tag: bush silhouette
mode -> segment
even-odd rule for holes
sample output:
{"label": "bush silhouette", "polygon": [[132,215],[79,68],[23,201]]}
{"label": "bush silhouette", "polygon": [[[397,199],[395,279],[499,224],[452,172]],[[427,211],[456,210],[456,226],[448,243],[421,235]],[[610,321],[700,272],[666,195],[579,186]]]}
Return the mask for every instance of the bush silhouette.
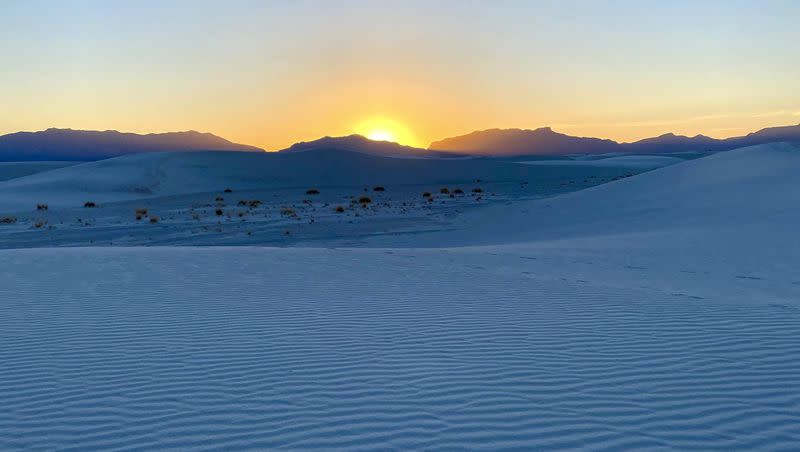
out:
{"label": "bush silhouette", "polygon": [[423,192],[422,196],[426,198],[427,198],[431,197],[431,193],[429,192]]}
{"label": "bush silhouette", "polygon": [[378,192],[383,192],[385,191],[385,187],[381,186],[375,186],[373,189],[373,191]]}
{"label": "bush silhouette", "polygon": [[85,209],[86,208],[92,208],[96,207],[96,203],[91,201],[89,201],[84,204]]}
{"label": "bush silhouette", "polygon": [[463,190],[459,188],[457,188],[453,190],[453,194],[460,195],[464,194]]}
{"label": "bush silhouette", "polygon": [[232,193],[233,191],[233,190],[229,188],[225,188],[227,189],[224,189],[224,193]]}
{"label": "bush silhouette", "polygon": [[216,202],[223,202],[224,200],[224,198],[220,196],[217,196],[215,199]]}
{"label": "bush silhouette", "polygon": [[370,198],[366,196],[363,196],[359,198],[358,202],[362,204],[368,204],[372,202],[371,198]]}
{"label": "bush silhouette", "polygon": [[320,191],[317,189],[310,189],[306,191],[307,196],[308,195],[316,195],[320,194]]}
{"label": "bush silhouette", "polygon": [[135,214],[139,217],[147,216],[148,214],[148,209],[146,208],[136,208],[135,210]]}
{"label": "bush silhouette", "polygon": [[221,209],[217,209],[216,208],[215,213],[217,216],[221,216],[223,214],[223,210]]}
{"label": "bush silhouette", "polygon": [[36,210],[48,210],[48,205],[46,204],[37,204],[36,208],[38,209]]}
{"label": "bush silhouette", "polygon": [[439,190],[441,194],[449,194],[450,192],[448,188],[447,187],[443,187]]}
{"label": "bush silhouette", "polygon": [[474,193],[481,193],[484,191],[479,187],[472,189],[473,194]]}
{"label": "bush silhouette", "polygon": [[339,213],[343,213],[345,210],[343,206],[338,206],[335,208],[335,212]]}
{"label": "bush silhouette", "polygon": [[158,223],[160,220],[161,219],[157,216],[153,215],[154,216],[150,216],[149,221],[152,224]]}

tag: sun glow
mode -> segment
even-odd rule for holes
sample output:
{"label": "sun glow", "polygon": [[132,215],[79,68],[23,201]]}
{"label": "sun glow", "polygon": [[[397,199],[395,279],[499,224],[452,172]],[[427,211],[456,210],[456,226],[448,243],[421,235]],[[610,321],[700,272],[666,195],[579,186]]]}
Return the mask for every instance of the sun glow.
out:
{"label": "sun glow", "polygon": [[395,142],[397,141],[393,133],[385,130],[379,129],[375,129],[366,136],[371,140],[378,141],[386,141]]}
{"label": "sun glow", "polygon": [[394,142],[405,145],[414,146],[419,146],[414,136],[406,126],[399,122],[394,120],[382,117],[377,117],[362,122],[354,128],[355,133],[362,135],[372,140]]}

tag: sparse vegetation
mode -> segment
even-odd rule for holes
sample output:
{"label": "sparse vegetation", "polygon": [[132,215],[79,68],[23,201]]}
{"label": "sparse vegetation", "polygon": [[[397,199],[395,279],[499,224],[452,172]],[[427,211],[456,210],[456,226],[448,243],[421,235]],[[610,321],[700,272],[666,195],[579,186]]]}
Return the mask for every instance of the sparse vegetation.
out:
{"label": "sparse vegetation", "polygon": [[381,186],[375,186],[373,189],[373,191],[378,192],[383,192],[385,191],[385,187]]}
{"label": "sparse vegetation", "polygon": [[449,194],[450,192],[450,191],[447,187],[443,187],[439,190],[441,194]]}
{"label": "sparse vegetation", "polygon": [[363,196],[359,198],[358,201],[360,204],[364,205],[368,204],[372,202],[371,198],[370,198],[366,196]]}
{"label": "sparse vegetation", "polygon": [[135,213],[137,217],[137,219],[141,219],[140,218],[148,215],[148,209],[146,208],[136,208],[135,211]]}
{"label": "sparse vegetation", "polygon": [[95,202],[91,201],[87,201],[84,205],[85,208],[94,208],[97,206]]}
{"label": "sparse vegetation", "polygon": [[158,223],[160,220],[161,219],[157,216],[154,215],[149,217],[149,222],[152,224]]}
{"label": "sparse vegetation", "polygon": [[220,196],[217,196],[215,199],[216,202],[224,202],[224,198]]}
{"label": "sparse vegetation", "polygon": [[344,207],[342,206],[338,206],[335,208],[335,212],[338,213],[344,213],[345,211]]}
{"label": "sparse vegetation", "polygon": [[49,209],[48,205],[46,204],[37,204],[36,209],[40,211],[44,211]]}
{"label": "sparse vegetation", "polygon": [[464,193],[463,189],[457,188],[453,190],[453,194],[458,195],[463,195]]}
{"label": "sparse vegetation", "polygon": [[216,215],[219,216],[223,215],[223,210],[221,209],[216,209],[215,212]]}
{"label": "sparse vegetation", "polygon": [[320,194],[320,191],[317,189],[310,189],[306,191],[307,196],[308,195],[316,195]]}
{"label": "sparse vegetation", "polygon": [[429,192],[423,192],[422,195],[424,198],[429,198],[431,197],[431,193]]}
{"label": "sparse vegetation", "polygon": [[283,207],[281,210],[281,214],[287,216],[293,217],[297,216],[297,214],[295,210],[291,208],[287,207]]}
{"label": "sparse vegetation", "polygon": [[222,192],[227,193],[232,193],[233,191],[233,190],[229,188],[227,188]]}
{"label": "sparse vegetation", "polygon": [[482,188],[478,187],[474,188],[472,190],[473,193],[481,193],[483,192]]}

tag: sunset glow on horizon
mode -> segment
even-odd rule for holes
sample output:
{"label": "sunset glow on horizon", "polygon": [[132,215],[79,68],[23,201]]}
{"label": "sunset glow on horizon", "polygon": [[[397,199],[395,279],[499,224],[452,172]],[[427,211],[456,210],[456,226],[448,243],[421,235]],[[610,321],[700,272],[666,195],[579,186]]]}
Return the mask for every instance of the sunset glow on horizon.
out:
{"label": "sunset glow on horizon", "polygon": [[330,2],[171,1],[107,2],[96,0],[61,2],[11,0],[1,3],[0,56],[3,62],[0,83],[4,112],[0,117],[0,134],[54,127],[146,133],[185,130],[207,131],[237,142],[277,151],[299,141],[353,134],[420,147],[444,138],[492,128],[535,128],[549,126],[561,133],[629,141],[668,133],[726,137],[746,134],[764,127],[800,123],[800,63],[795,46],[800,40],[800,2],[774,0],[765,2],[666,2],[516,1],[467,3],[454,1],[385,3],[350,0],[341,4]]}

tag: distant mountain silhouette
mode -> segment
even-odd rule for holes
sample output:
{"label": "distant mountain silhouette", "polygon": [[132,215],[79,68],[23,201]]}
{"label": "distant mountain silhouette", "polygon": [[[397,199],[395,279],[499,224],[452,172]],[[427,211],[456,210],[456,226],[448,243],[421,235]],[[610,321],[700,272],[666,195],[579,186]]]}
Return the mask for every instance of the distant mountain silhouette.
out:
{"label": "distant mountain silhouette", "polygon": [[418,158],[427,157],[454,157],[452,152],[445,153],[431,150],[407,146],[392,142],[371,140],[363,136],[354,134],[354,135],[339,137],[331,137],[327,136],[313,141],[297,143],[286,149],[279,152],[294,153],[316,150],[342,150],[377,156],[388,157],[414,157]]}
{"label": "distant mountain silhouette", "polygon": [[548,127],[533,130],[521,129],[493,129],[475,132],[434,142],[429,146],[429,150],[477,155],[496,156],[545,155],[627,153],[656,153],[727,150],[742,147],[779,141],[800,142],[800,125],[791,126],[767,128],[744,136],[724,139],[716,139],[702,135],[687,137],[670,133],[629,143],[620,143],[610,140],[594,138],[575,137],[555,132]]}
{"label": "distant mountain silhouette", "polygon": [[550,127],[545,127],[533,130],[521,129],[493,129],[473,132],[469,134],[434,142],[428,148],[432,150],[461,152],[467,154],[490,155],[558,154],[610,153],[617,152],[618,144],[614,141],[595,138],[589,138],[575,137],[555,132]]}
{"label": "distant mountain silhouette", "polygon": [[263,151],[258,148],[234,143],[209,133],[202,133],[194,131],[147,134],[122,133],[117,131],[92,131],[53,128],[38,132],[21,132],[0,136],[0,161],[34,161],[57,160],[82,161],[98,160],[133,153],[169,151]]}

